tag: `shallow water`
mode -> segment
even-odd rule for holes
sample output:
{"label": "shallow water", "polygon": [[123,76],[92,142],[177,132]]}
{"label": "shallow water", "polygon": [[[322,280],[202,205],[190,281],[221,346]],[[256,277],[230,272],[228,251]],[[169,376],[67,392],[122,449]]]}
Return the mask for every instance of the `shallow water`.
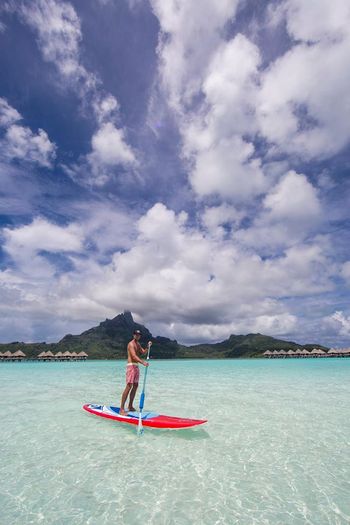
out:
{"label": "shallow water", "polygon": [[90,415],[80,409],[86,402],[118,405],[125,378],[125,363],[120,361],[94,361],[79,363],[0,363],[0,432],[1,446],[0,479],[0,525],[54,524],[59,525],[148,524],[157,525],[230,524],[251,525],[341,525],[350,523],[350,395],[350,359],[229,360],[152,361],[148,373],[145,409],[169,415],[209,419],[205,426],[181,431],[146,430],[142,437],[137,437],[136,428]]}

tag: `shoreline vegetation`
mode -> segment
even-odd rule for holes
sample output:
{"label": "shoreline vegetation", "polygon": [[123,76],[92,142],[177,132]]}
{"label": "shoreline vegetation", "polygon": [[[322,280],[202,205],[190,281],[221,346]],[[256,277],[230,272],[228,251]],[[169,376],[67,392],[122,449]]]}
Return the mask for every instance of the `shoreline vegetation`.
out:
{"label": "shoreline vegetation", "polygon": [[315,343],[300,345],[291,341],[282,340],[260,334],[230,335],[228,339],[218,343],[209,343],[186,346],[162,336],[153,337],[146,327],[134,322],[131,312],[125,312],[110,320],[108,319],[79,335],[66,335],[57,343],[30,343],[16,342],[0,344],[0,362],[29,360],[48,361],[79,361],[89,359],[125,359],[126,353],[126,347],[134,330],[139,329],[142,333],[142,343],[146,344],[148,340],[153,340],[152,353],[152,359],[196,359],[255,358],[303,358],[350,357],[350,349],[331,349]]}

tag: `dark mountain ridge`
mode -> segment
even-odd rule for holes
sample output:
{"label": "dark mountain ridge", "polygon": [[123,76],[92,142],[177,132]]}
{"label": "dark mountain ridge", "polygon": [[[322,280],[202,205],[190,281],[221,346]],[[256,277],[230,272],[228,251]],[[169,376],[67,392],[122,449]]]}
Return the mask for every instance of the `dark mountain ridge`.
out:
{"label": "dark mountain ridge", "polygon": [[108,319],[78,335],[67,334],[57,343],[30,343],[16,342],[0,345],[0,352],[22,350],[28,357],[36,358],[40,352],[50,350],[54,353],[61,351],[79,352],[84,350],[91,359],[114,359],[125,358],[127,344],[130,340],[135,329],[141,330],[142,334],[141,344],[145,346],[148,340],[153,340],[152,353],[152,358],[158,359],[181,358],[236,358],[259,357],[267,350],[273,350],[290,349],[295,350],[301,346],[309,350],[316,347],[327,351],[327,347],[317,344],[298,345],[294,342],[282,340],[260,334],[230,335],[228,339],[218,343],[187,346],[180,344],[175,340],[160,336],[154,337],[146,327],[135,322],[130,312],[125,312],[112,319]]}

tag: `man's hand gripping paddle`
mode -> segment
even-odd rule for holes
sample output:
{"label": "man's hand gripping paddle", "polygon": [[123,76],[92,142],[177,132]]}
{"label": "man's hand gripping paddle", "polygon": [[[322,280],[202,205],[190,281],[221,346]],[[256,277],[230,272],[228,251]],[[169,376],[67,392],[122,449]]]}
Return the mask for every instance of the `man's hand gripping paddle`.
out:
{"label": "man's hand gripping paddle", "polygon": [[[145,394],[146,378],[147,380],[148,365],[145,370],[143,385],[142,393],[141,394],[139,404],[139,416],[138,423],[137,432],[139,436],[143,434],[144,430],[142,424],[142,412],[144,405]],[[149,341],[148,344],[147,363],[149,360],[150,350],[152,343],[153,342]]]}

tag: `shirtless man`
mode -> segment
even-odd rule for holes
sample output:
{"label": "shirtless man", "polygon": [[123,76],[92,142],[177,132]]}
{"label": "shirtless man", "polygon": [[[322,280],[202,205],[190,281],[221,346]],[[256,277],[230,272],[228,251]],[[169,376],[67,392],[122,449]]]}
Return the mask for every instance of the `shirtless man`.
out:
{"label": "shirtless man", "polygon": [[135,330],[133,334],[133,339],[128,344],[127,351],[128,355],[127,359],[126,382],[126,386],[121,397],[120,415],[128,415],[124,408],[128,395],[130,394],[128,407],[128,411],[133,411],[137,410],[133,407],[133,403],[138,386],[139,378],[139,370],[138,363],[139,363],[147,367],[149,363],[141,359],[136,353],[140,352],[147,355],[148,349],[152,344],[151,340],[148,342],[147,349],[142,348],[139,342],[141,335],[140,330]]}

